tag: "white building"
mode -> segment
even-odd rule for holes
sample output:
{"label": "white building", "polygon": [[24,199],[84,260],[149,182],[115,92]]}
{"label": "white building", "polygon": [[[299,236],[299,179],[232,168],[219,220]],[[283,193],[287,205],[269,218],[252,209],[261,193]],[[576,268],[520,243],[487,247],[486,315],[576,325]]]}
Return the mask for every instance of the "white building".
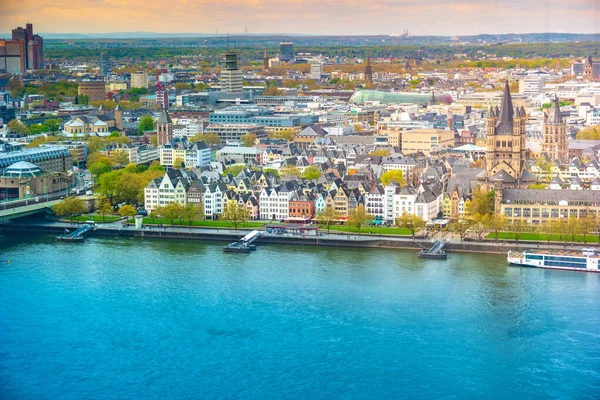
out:
{"label": "white building", "polygon": [[309,75],[310,79],[317,80],[321,80],[321,78],[323,74],[323,64],[319,61],[313,61],[311,64],[311,68],[310,73]]}

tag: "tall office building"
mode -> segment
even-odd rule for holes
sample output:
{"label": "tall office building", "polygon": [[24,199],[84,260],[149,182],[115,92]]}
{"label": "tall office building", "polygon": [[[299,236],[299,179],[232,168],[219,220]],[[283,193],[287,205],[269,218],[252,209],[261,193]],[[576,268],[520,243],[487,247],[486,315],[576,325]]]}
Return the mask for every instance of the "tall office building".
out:
{"label": "tall office building", "polygon": [[24,74],[26,70],[25,45],[24,41],[20,40],[0,40],[0,71],[12,74]]}
{"label": "tall office building", "polygon": [[311,63],[310,78],[314,80],[320,80],[322,76],[323,72],[323,66],[321,62],[319,61],[313,61]]}
{"label": "tall office building", "polygon": [[294,60],[294,55],[293,42],[281,42],[280,45],[280,58],[281,62],[288,62]]}
{"label": "tall office building", "polygon": [[148,74],[144,71],[138,71],[131,74],[131,88],[148,88]]}
{"label": "tall office building", "polygon": [[566,123],[562,117],[558,97],[556,97],[553,102],[551,107],[547,115],[545,115],[544,121],[542,147],[542,151],[546,153],[551,160],[558,160],[564,163],[568,161],[568,147],[566,129]]}
{"label": "tall office building", "polygon": [[243,76],[242,71],[238,69],[237,57],[237,53],[231,51],[226,53],[225,52],[224,63],[221,70],[221,82],[222,90],[228,93],[237,93],[243,91],[242,76]]}
{"label": "tall office building", "polygon": [[106,53],[101,53],[100,58],[100,68],[99,75],[102,77],[108,76],[108,75],[112,74],[112,64],[109,55]]}
{"label": "tall office building", "polygon": [[41,36],[33,34],[33,25],[30,23],[26,23],[26,28],[18,27],[12,30],[12,39],[22,41],[24,42],[24,46],[22,56],[24,60],[25,68],[33,70],[44,68],[43,38]]}

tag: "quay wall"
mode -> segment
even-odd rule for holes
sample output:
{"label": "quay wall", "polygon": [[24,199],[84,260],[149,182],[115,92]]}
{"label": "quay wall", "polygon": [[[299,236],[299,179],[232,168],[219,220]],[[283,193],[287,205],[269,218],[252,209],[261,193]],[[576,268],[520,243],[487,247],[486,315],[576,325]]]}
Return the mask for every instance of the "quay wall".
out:
{"label": "quay wall", "polygon": [[[427,248],[431,246],[431,239],[421,240],[413,240],[412,238],[390,237],[367,235],[358,236],[353,234],[347,235],[332,234],[315,237],[282,236],[265,236],[259,239],[254,243],[261,244],[283,244],[303,246],[357,247],[362,248],[413,249]],[[108,236],[162,239],[201,240],[221,241],[225,243],[237,240],[248,233],[250,229],[234,231],[227,229],[193,229],[179,228],[147,229],[139,230],[132,228],[120,229],[108,228],[98,224],[97,228],[84,234],[84,236]],[[480,242],[452,242],[447,244],[446,249],[450,252],[464,252],[505,254],[510,250],[522,250],[541,246],[545,248],[563,248],[564,244],[553,244],[549,247],[544,243],[519,241],[519,244],[508,241],[495,242],[490,240],[485,240]],[[65,226],[69,228],[69,224],[56,225],[40,224],[16,224],[0,224],[0,233],[43,233],[57,235],[64,233]],[[593,244],[585,246],[599,246]]]}

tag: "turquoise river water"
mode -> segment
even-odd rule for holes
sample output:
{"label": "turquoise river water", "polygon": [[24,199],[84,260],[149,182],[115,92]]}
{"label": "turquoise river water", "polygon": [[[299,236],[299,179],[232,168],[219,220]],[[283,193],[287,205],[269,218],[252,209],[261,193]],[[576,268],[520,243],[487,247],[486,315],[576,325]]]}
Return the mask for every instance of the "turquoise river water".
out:
{"label": "turquoise river water", "polygon": [[600,274],[508,267],[505,255],[451,254],[447,262],[417,259],[414,251],[372,250],[266,245],[249,255],[222,254],[222,243],[104,238],[88,238],[84,244],[57,243],[49,235],[24,238],[0,237],[0,259],[12,261],[0,263],[0,399],[519,399],[600,399]]}

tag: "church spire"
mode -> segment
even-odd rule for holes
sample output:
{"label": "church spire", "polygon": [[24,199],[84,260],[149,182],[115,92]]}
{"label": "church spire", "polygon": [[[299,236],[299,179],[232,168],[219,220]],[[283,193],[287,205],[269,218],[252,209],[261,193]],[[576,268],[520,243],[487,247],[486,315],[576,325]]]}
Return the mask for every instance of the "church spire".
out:
{"label": "church spire", "polygon": [[512,135],[513,133],[514,110],[508,82],[507,79],[505,86],[500,109],[498,117],[498,121],[496,125],[496,134],[501,134]]}
{"label": "church spire", "polygon": [[551,125],[560,125],[563,123],[563,119],[561,114],[559,102],[558,97],[555,97],[555,98],[552,103],[552,105],[549,111],[547,119],[547,123]]}

